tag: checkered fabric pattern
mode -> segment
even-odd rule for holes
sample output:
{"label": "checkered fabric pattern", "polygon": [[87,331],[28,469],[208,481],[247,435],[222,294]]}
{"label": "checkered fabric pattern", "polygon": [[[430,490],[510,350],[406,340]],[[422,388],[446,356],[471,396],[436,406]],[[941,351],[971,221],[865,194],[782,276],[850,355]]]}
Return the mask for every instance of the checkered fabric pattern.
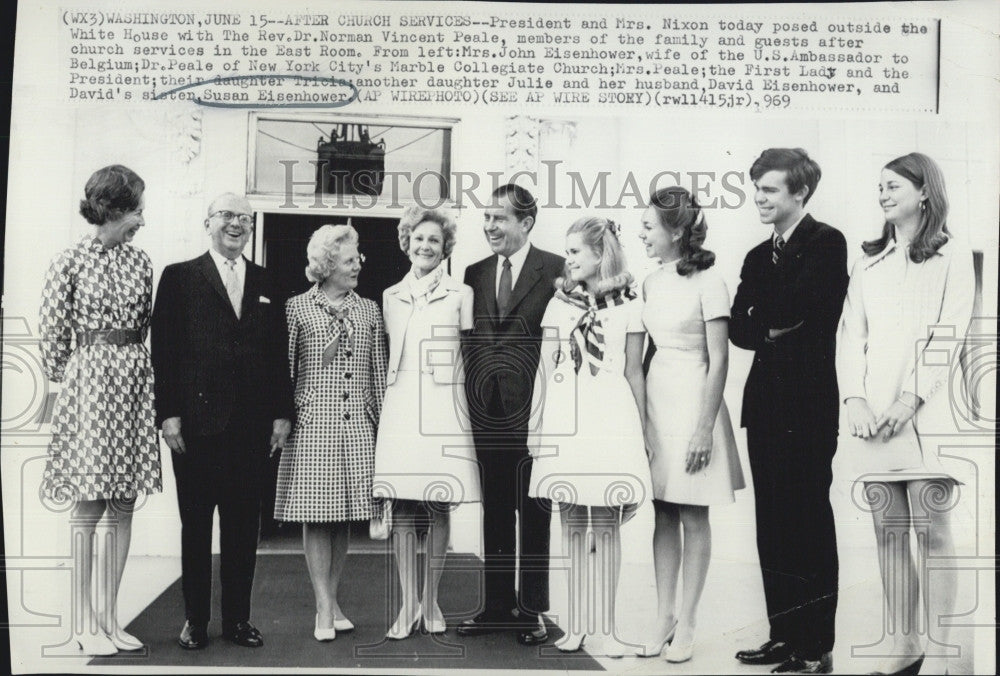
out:
{"label": "checkered fabric pattern", "polygon": [[325,308],[330,302],[317,285],[286,303],[289,332],[289,359],[295,388],[296,424],[279,464],[274,518],[282,521],[311,522],[369,520],[375,513],[372,497],[376,433],[384,394],[387,359],[384,324],[378,305],[372,300],[356,297],[356,305],[347,318],[353,324],[353,341],[340,340],[334,360],[323,366],[323,352],[330,341],[332,317]]}

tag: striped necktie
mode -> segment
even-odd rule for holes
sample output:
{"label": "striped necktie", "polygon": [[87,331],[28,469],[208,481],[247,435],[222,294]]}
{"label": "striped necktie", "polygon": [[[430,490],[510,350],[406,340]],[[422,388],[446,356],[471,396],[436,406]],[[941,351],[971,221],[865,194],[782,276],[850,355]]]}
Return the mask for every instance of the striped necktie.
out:
{"label": "striped necktie", "polygon": [[773,264],[777,265],[781,260],[786,243],[784,239],[780,234],[776,234],[773,241],[772,258]]}

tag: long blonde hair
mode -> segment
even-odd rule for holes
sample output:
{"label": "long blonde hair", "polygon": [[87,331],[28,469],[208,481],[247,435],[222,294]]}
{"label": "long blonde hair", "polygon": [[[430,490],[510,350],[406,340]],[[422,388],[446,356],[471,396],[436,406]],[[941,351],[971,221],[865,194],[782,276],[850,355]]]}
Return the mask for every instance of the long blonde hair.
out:
{"label": "long blonde hair", "polygon": [[[617,235],[617,224],[603,217],[589,216],[578,219],[568,229],[566,235],[580,234],[584,244],[592,249],[600,259],[599,271],[600,277],[597,288],[588,290],[596,296],[602,296],[628,287],[633,281],[633,276],[627,270],[625,256]],[[556,280],[556,288],[568,293],[577,285],[570,277],[568,269],[564,267],[563,275]]]}

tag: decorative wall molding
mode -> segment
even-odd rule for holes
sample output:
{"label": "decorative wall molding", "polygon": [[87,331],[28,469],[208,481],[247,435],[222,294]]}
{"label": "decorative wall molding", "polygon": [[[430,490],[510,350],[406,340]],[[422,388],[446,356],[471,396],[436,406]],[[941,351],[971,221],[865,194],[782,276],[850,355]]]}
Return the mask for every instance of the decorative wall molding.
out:
{"label": "decorative wall molding", "polygon": [[150,110],[145,109],[131,114],[133,124],[142,131],[145,137],[159,141],[167,146],[175,159],[185,164],[189,164],[201,155],[202,147],[202,128],[203,112],[198,106],[158,106]]}
{"label": "decorative wall molding", "polygon": [[204,183],[204,164],[202,160],[203,110],[197,106],[158,106],[151,110],[145,110],[130,115],[133,124],[145,138],[156,143],[166,155],[162,164],[169,172],[171,193],[178,196],[190,196],[201,195]]}
{"label": "decorative wall molding", "polygon": [[520,115],[508,117],[505,122],[505,143],[506,171],[510,174],[521,171],[538,172],[539,164],[540,119],[532,117]]}
{"label": "decorative wall molding", "polygon": [[540,121],[540,133],[541,141],[551,140],[556,142],[559,146],[568,148],[574,146],[577,136],[577,124],[575,121],[551,119],[545,119]]}

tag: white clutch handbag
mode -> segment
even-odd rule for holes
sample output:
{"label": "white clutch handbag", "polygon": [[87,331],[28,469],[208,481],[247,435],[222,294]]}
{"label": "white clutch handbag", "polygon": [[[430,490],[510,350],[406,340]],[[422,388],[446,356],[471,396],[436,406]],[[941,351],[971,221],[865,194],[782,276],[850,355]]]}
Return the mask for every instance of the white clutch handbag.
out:
{"label": "white clutch handbag", "polygon": [[377,514],[370,519],[369,535],[372,540],[384,540],[388,539],[392,530],[392,511],[393,503],[391,499],[385,498],[379,500],[380,504],[377,509]]}

